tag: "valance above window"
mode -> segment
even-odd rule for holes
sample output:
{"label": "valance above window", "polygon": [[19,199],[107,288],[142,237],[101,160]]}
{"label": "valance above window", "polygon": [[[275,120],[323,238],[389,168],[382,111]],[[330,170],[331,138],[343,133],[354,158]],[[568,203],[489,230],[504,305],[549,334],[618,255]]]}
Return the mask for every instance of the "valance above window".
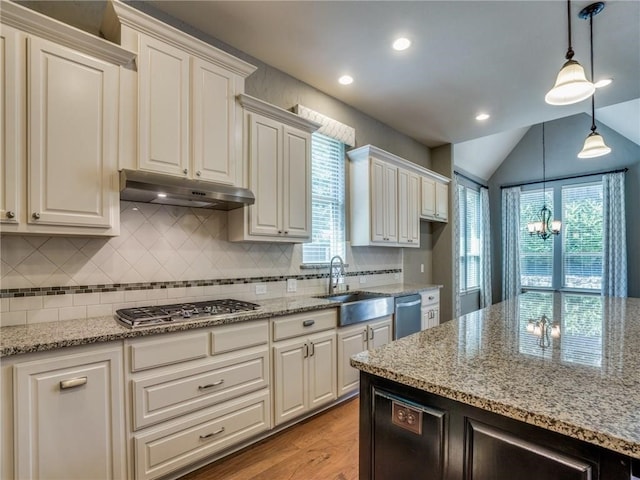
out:
{"label": "valance above window", "polygon": [[346,144],[348,146],[355,146],[355,129],[349,126],[299,104],[294,107],[294,112],[303,118],[313,121],[322,125],[317,132]]}

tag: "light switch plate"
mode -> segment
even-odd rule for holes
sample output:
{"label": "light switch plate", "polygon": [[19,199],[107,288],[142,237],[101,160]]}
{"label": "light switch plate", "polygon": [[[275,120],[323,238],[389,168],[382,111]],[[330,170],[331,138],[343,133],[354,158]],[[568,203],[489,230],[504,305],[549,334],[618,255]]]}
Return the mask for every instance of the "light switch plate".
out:
{"label": "light switch plate", "polygon": [[292,293],[296,292],[297,290],[297,283],[296,279],[287,279],[287,292]]}

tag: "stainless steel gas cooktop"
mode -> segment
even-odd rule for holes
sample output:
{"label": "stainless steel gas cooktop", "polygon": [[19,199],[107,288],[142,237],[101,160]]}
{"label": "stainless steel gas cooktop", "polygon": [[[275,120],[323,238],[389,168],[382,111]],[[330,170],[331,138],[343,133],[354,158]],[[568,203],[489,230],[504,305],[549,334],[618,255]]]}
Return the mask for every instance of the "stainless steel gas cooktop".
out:
{"label": "stainless steel gas cooktop", "polygon": [[120,309],[116,311],[116,319],[122,324],[130,328],[142,327],[196,319],[197,318],[213,317],[230,314],[255,310],[261,306],[249,302],[231,299],[217,300],[166,305],[150,306],[139,307]]}

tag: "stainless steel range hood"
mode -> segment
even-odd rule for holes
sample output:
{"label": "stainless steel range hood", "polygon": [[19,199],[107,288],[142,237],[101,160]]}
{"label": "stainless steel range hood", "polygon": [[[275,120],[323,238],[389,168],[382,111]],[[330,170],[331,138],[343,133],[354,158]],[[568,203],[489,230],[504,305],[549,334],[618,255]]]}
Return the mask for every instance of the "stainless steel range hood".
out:
{"label": "stainless steel range hood", "polygon": [[254,204],[255,198],[252,192],[248,189],[154,173],[123,169],[120,173],[120,199],[128,201],[211,209],[228,211],[245,206]]}

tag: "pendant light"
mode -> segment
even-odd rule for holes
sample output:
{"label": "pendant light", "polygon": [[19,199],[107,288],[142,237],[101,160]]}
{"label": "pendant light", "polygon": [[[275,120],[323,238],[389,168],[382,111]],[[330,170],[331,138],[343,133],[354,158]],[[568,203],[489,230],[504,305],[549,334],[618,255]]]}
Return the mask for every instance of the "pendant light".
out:
{"label": "pendant light", "polygon": [[[595,93],[591,99],[592,121],[591,132],[585,140],[583,148],[578,154],[578,158],[593,158],[605,155],[611,152],[611,148],[606,145],[602,136],[596,131],[595,116]],[[601,12],[605,6],[603,2],[596,2],[582,9],[578,16],[583,19],[588,18],[590,22],[591,74],[592,80],[594,77],[593,42],[593,16]]]}
{"label": "pendant light", "polygon": [[545,128],[543,122],[542,127],[542,149],[543,171],[543,206],[538,215],[538,219],[527,224],[527,228],[528,232],[531,236],[536,235],[544,240],[548,239],[553,235],[559,235],[561,228],[561,221],[557,220],[552,220],[552,212],[546,205],[546,185],[545,152]]}
{"label": "pendant light", "polygon": [[567,0],[567,7],[568,35],[568,49],[565,57],[567,61],[561,69],[556,79],[554,87],[546,94],[545,99],[546,103],[553,105],[569,105],[584,100],[593,94],[595,90],[594,84],[586,79],[585,73],[583,68],[577,61],[573,60],[574,52],[571,45],[571,15],[570,0]]}

